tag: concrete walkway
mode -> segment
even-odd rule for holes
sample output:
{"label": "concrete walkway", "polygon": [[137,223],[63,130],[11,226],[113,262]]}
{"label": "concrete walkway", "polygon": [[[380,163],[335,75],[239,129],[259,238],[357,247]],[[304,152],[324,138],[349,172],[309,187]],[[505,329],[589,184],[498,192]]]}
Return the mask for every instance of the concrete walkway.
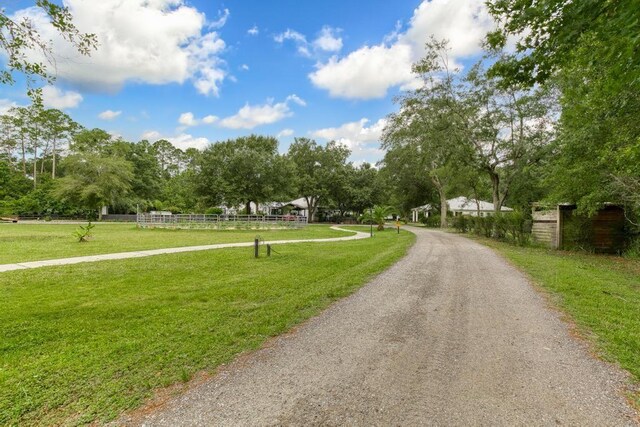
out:
{"label": "concrete walkway", "polygon": [[[231,243],[167,248],[96,255],[36,261],[7,264],[0,264],[0,273],[5,272],[25,269],[76,264],[80,263],[145,257],[157,255],[188,252],[241,247],[250,247],[255,244],[252,242],[241,242],[239,243]],[[343,229],[335,226],[331,229],[342,231],[355,233],[350,236],[331,238],[312,239],[280,240],[265,242],[274,245],[297,243],[320,242],[331,242],[364,239],[370,237],[369,233]]]}

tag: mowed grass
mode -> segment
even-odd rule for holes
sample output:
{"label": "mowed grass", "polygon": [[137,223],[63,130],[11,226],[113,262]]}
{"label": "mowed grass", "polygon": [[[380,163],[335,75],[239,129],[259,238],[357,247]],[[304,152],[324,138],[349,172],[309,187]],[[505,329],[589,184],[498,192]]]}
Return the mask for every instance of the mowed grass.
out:
{"label": "mowed grass", "polygon": [[[540,286],[549,293],[553,302],[569,314],[576,324],[582,335],[593,342],[601,357],[618,365],[630,372],[636,385],[640,386],[640,261],[614,257],[555,251],[538,248],[522,248],[483,239],[484,243],[496,249],[508,259],[523,270]],[[640,388],[630,397],[640,409]]]}
{"label": "mowed grass", "polygon": [[253,258],[252,248],[197,252],[0,273],[0,425],[73,425],[112,420],[125,410],[137,407],[158,388],[187,381],[200,370],[211,372],[241,352],[257,348],[268,339],[317,314],[334,301],[349,294],[404,255],[416,236],[404,231],[399,235],[390,230],[376,233],[375,238],[356,241],[279,245],[272,257]]}
{"label": "mowed grass", "polygon": [[93,237],[90,241],[81,243],[73,235],[79,224],[48,224],[0,223],[0,260],[1,264],[80,256],[151,249],[225,243],[250,242],[258,235],[268,240],[299,239],[348,236],[349,233],[334,230],[322,225],[310,225],[300,229],[262,230],[182,230],[160,229],[138,229],[133,223],[95,223],[95,227],[92,231]]}

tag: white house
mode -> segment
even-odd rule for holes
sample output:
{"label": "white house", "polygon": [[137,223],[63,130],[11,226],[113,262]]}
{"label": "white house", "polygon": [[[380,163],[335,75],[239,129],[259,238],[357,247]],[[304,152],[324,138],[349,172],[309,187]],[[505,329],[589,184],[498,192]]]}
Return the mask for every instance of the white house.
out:
{"label": "white house", "polygon": [[[481,216],[486,216],[494,214],[494,207],[493,203],[477,200],[461,196],[459,197],[447,200],[448,210],[452,212],[454,216],[462,215]],[[411,209],[413,222],[418,222],[418,217],[421,212],[428,216],[432,206],[428,204]],[[500,211],[513,211],[513,209],[503,206],[502,206]]]}

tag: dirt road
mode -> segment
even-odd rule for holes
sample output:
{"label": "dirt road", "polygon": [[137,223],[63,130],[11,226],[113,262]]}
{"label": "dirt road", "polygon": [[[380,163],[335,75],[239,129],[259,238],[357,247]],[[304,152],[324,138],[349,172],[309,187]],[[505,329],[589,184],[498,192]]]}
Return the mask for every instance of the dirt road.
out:
{"label": "dirt road", "polygon": [[615,369],[591,357],[585,345],[570,335],[569,328],[533,289],[524,277],[489,249],[456,235],[417,229],[418,241],[405,258],[352,296],[336,304],[294,332],[275,340],[267,347],[224,368],[219,375],[146,415],[120,420],[133,424],[158,425],[459,425],[555,425],[605,426],[636,425],[637,415],[627,405],[620,393],[626,378]]}

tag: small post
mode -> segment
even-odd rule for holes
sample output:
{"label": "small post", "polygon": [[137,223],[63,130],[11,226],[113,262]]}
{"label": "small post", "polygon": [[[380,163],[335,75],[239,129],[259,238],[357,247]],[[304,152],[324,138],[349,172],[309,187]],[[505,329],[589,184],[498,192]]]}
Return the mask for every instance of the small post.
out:
{"label": "small post", "polygon": [[370,237],[373,237],[373,226],[372,209],[370,206]]}
{"label": "small post", "polygon": [[258,258],[259,256],[259,240],[257,237],[254,241],[254,254],[255,258]]}
{"label": "small post", "polygon": [[400,228],[401,224],[399,219],[397,220],[396,221],[397,234],[401,233],[400,232]]}
{"label": "small post", "polygon": [[269,244],[267,244],[267,256],[270,257],[271,255],[271,245]]}

